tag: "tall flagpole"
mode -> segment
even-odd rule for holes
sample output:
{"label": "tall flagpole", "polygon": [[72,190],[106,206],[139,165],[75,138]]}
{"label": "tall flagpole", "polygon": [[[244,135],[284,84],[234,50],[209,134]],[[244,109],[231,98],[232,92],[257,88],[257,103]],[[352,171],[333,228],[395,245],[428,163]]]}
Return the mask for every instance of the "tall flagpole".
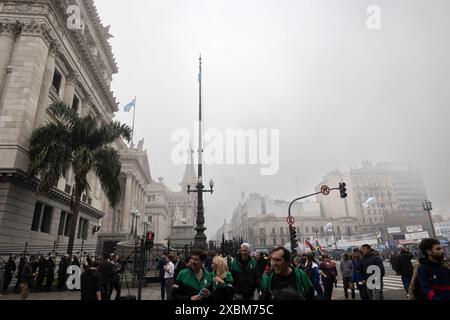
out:
{"label": "tall flagpole", "polygon": [[203,147],[202,124],[202,59],[200,54],[199,61],[199,136],[198,157],[198,176],[199,178],[203,178],[202,167],[203,158],[202,160]]}
{"label": "tall flagpole", "polygon": [[132,131],[131,148],[135,147],[134,146],[134,139],[135,123],[135,118],[136,102],[136,97],[135,95],[134,101],[133,112],[133,116]]}
{"label": "tall flagpole", "polygon": [[197,188],[197,207],[196,228],[195,226],[196,233],[194,239],[194,248],[199,249],[206,250],[207,238],[205,232],[206,229],[204,225],[205,223],[204,209],[203,194],[205,192],[212,192],[212,186],[210,190],[204,190],[202,165],[203,165],[202,155],[203,151],[202,116],[202,59],[200,54],[199,63],[199,79],[198,77],[199,85],[199,135],[198,158],[198,180],[196,188]]}

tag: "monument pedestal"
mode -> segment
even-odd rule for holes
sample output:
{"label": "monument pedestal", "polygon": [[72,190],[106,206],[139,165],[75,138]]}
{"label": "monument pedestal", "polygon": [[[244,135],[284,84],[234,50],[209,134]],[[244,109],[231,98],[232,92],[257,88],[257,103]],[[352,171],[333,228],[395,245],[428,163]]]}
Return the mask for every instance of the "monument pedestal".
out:
{"label": "monument pedestal", "polygon": [[195,233],[194,226],[190,225],[180,225],[176,226],[173,226],[171,230],[170,241],[170,246],[174,248],[184,248],[185,244],[189,246],[194,244],[194,239]]}

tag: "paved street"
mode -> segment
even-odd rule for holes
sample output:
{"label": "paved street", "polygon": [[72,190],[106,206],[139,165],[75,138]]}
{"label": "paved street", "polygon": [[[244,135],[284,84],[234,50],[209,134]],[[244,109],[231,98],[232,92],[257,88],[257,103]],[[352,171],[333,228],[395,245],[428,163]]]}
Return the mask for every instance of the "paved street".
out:
{"label": "paved street", "polygon": [[[400,276],[397,276],[390,266],[389,262],[384,262],[384,265],[386,273],[385,277],[383,279],[384,289],[383,291],[385,300],[407,300],[405,291]],[[340,274],[339,263],[338,261],[338,273],[339,275],[338,288],[334,288],[333,293],[333,300],[345,300],[345,296],[343,288],[342,278]],[[360,300],[358,291],[356,289],[356,300]],[[349,295],[351,300],[351,292],[349,289]]]}
{"label": "paved street", "polygon": [[[54,291],[52,292],[30,293],[28,300],[80,300],[80,291],[70,291],[60,292]],[[147,287],[142,289],[142,300],[160,300],[160,284],[149,284]],[[5,300],[20,300],[20,296],[17,294],[10,293],[7,295],[0,295],[0,301]],[[135,288],[130,288],[130,294],[137,296],[138,290]],[[126,287],[122,291],[122,296],[128,295]],[[115,291],[112,296],[113,300],[115,297]]]}

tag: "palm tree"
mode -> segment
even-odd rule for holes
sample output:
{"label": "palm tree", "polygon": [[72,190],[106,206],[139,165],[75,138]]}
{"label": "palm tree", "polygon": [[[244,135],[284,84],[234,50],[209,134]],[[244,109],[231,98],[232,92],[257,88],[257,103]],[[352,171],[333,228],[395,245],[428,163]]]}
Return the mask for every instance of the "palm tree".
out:
{"label": "palm tree", "polygon": [[84,191],[88,193],[90,189],[87,179],[87,174],[92,171],[96,174],[111,206],[115,208],[120,198],[120,189],[119,176],[121,169],[119,152],[110,145],[119,138],[123,138],[129,142],[131,138],[131,127],[117,122],[103,123],[99,124],[91,115],[80,117],[77,112],[63,103],[54,103],[48,108],[55,121],[47,122],[33,132],[30,143],[29,153],[30,163],[28,170],[28,177],[40,176],[37,191],[38,195],[49,191],[67,171],[71,166],[74,172],[75,182],[70,205],[73,216],[70,223],[69,235],[68,254],[72,254],[74,243],[76,227],[79,215],[81,197]]}

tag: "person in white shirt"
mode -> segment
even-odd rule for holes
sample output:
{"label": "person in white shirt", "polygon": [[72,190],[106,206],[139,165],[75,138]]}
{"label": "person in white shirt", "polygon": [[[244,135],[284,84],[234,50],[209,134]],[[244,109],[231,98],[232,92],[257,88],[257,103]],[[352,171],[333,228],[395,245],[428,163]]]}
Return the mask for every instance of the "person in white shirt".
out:
{"label": "person in white shirt", "polygon": [[174,277],[175,267],[170,258],[166,257],[165,259],[166,263],[164,267],[165,274],[164,275],[165,286],[166,292],[167,300],[172,300],[172,295],[171,297],[172,292],[172,288],[174,283]]}

